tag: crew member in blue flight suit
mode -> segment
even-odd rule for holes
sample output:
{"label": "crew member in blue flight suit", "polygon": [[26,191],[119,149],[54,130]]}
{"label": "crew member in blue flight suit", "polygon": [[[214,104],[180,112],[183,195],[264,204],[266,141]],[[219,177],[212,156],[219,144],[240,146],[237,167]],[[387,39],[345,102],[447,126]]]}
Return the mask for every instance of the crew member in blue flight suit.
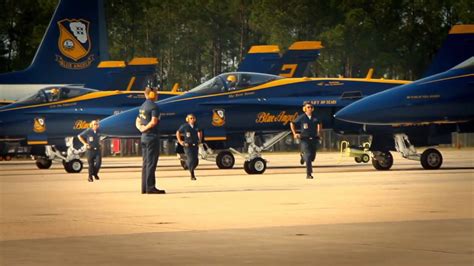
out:
{"label": "crew member in blue flight suit", "polygon": [[160,112],[159,108],[155,103],[157,95],[154,89],[147,87],[144,92],[146,100],[140,107],[138,116],[135,124],[137,129],[142,133],[141,138],[142,155],[143,159],[142,174],[142,183],[141,190],[142,194],[166,194],[165,190],[161,190],[156,188],[155,172],[159,157],[160,147],[160,137],[159,126]]}
{"label": "crew member in blue flight suit", "polygon": [[[302,156],[303,161],[306,163],[306,169],[307,179],[313,179],[312,172],[312,163],[315,159],[316,155],[316,150],[319,143],[320,139],[321,126],[318,119],[313,115],[314,108],[312,104],[306,102],[303,107],[303,111],[304,113],[297,117],[295,121],[290,123],[290,127],[292,132],[295,139],[300,139],[300,141]],[[297,133],[297,126],[299,129],[300,133]]]}
{"label": "crew member in blue flight suit", "polygon": [[78,135],[78,139],[86,146],[87,150],[87,159],[89,167],[88,168],[88,182],[94,182],[93,176],[96,180],[100,179],[98,175],[101,165],[102,158],[101,156],[100,141],[99,128],[99,124],[98,120],[93,120],[90,124],[90,128]]}
{"label": "crew member in blue flight suit", "polygon": [[202,140],[202,132],[199,128],[196,123],[196,117],[192,114],[188,114],[186,117],[186,123],[182,124],[176,133],[176,137],[180,145],[183,146],[186,157],[186,164],[191,174],[191,180],[196,180],[194,172],[195,169],[198,165],[199,161],[198,157],[199,145]]}

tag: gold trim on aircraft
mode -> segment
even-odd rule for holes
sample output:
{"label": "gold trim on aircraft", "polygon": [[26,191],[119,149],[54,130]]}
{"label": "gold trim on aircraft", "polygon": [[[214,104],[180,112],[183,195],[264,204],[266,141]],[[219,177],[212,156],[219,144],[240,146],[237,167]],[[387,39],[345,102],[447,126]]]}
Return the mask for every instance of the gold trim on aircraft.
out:
{"label": "gold trim on aircraft", "polygon": [[137,77],[133,76],[130,81],[127,87],[126,91],[130,91],[136,79],[136,78]]}
{"label": "gold trim on aircraft", "polygon": [[457,25],[453,26],[449,32],[449,34],[463,34],[474,33],[474,24],[468,24],[464,25]]}
{"label": "gold trim on aircraft", "polygon": [[224,136],[225,137],[205,137],[204,140],[207,141],[224,141],[228,139]]}
{"label": "gold trim on aircraft", "polygon": [[[122,91],[116,90],[114,91],[101,91],[89,93],[84,95],[69,99],[55,102],[51,102],[33,105],[23,106],[12,108],[10,109],[0,110],[0,112],[10,111],[15,110],[26,109],[30,108],[48,106],[55,105],[59,105],[67,103],[74,103],[82,101],[101,98],[115,95],[126,94],[143,94],[143,91]],[[162,94],[167,95],[179,95],[183,93],[176,93],[165,91],[158,91],[158,95]]]}
{"label": "gold trim on aircraft", "polygon": [[385,83],[401,85],[413,82],[412,81],[402,80],[394,80],[376,79],[372,79],[368,80],[364,78],[310,78],[305,77],[301,78],[287,78],[275,80],[255,87],[239,90],[228,92],[224,92],[212,94],[196,96],[187,98],[183,98],[177,99],[167,103],[177,102],[196,99],[227,95],[236,94],[240,94],[265,89],[271,88],[275,88],[279,86],[297,83],[309,82],[314,81],[337,81],[335,82],[347,81],[379,83]]}
{"label": "gold trim on aircraft", "polygon": [[300,41],[292,44],[289,48],[289,50],[316,50],[324,48],[322,45],[321,41]]}
{"label": "gold trim on aircraft", "polygon": [[48,141],[27,141],[27,144],[30,145],[47,145],[48,143]]}
{"label": "gold trim on aircraft", "polygon": [[122,68],[126,67],[126,65],[124,61],[101,61],[97,67],[98,68],[114,68],[119,67],[117,68]]}
{"label": "gold trim on aircraft", "polygon": [[435,83],[436,82],[448,80],[460,78],[472,76],[474,76],[474,74],[467,74],[463,75],[451,77],[435,80],[429,81],[422,83],[420,83],[420,85],[423,84]]}
{"label": "gold trim on aircraft", "polygon": [[275,45],[256,45],[251,47],[248,53],[250,54],[257,53],[279,53],[280,51],[279,46]]}
{"label": "gold trim on aircraft", "polygon": [[128,61],[128,65],[154,65],[158,64],[158,58],[152,58],[138,57],[134,57],[129,63]]}

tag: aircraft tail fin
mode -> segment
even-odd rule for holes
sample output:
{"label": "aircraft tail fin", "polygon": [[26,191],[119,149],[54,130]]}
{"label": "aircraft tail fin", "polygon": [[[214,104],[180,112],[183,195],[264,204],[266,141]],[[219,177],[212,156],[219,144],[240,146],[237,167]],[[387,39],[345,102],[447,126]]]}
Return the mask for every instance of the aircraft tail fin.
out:
{"label": "aircraft tail fin", "polygon": [[309,63],[315,61],[318,57],[320,53],[319,50],[324,48],[320,41],[300,41],[292,44],[289,48],[287,52],[282,56],[281,61],[281,66],[278,74],[283,77],[303,77],[309,65]]}
{"label": "aircraft tail fin", "polygon": [[239,72],[254,72],[261,73],[274,74],[275,65],[279,63],[280,57],[280,48],[276,45],[255,45],[250,48],[247,54],[240,64],[237,70]]}
{"label": "aircraft tail fin", "polygon": [[467,24],[465,25],[456,25],[452,27],[446,39],[423,76],[424,77],[430,76],[439,73],[443,72],[455,66],[469,58],[474,56],[474,24]]}
{"label": "aircraft tail fin", "polygon": [[106,26],[103,0],[83,0],[79,1],[69,0],[61,0],[58,4],[41,42],[29,67],[22,71],[5,73],[0,76],[0,83],[5,84],[15,84],[19,83],[26,84],[72,84],[84,84],[84,80],[93,75],[96,68],[100,62],[108,60],[108,48]]}

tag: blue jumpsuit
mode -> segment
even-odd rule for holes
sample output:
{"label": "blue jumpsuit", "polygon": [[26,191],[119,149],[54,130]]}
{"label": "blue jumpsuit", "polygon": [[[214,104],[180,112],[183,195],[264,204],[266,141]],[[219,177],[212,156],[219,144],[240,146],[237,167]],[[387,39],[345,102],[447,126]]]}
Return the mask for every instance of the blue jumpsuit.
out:
{"label": "blue jumpsuit", "polygon": [[196,123],[193,127],[188,123],[184,123],[186,124],[181,125],[178,131],[183,137],[185,144],[183,148],[186,155],[186,163],[189,170],[193,179],[194,177],[194,171],[197,166],[199,162],[198,155],[198,148],[199,140],[198,133],[200,130]]}
{"label": "blue jumpsuit", "polygon": [[[154,189],[156,184],[155,175],[156,168],[159,157],[160,149],[160,140],[159,123],[155,127],[151,128],[147,131],[142,133],[141,138],[142,155],[143,159],[142,176],[142,181],[141,192],[146,193]],[[159,107],[151,100],[147,99],[142,105],[139,110],[139,117],[142,125],[148,124],[152,119],[153,116],[159,119],[160,115]]]}
{"label": "blue jumpsuit", "polygon": [[90,128],[85,131],[79,135],[88,143],[89,147],[87,151],[87,159],[89,167],[88,170],[89,178],[89,182],[92,178],[92,176],[98,177],[98,173],[100,169],[102,160],[101,156],[100,143],[100,136],[98,131],[94,131],[94,130]]}
{"label": "blue jumpsuit", "polygon": [[301,145],[301,150],[303,158],[306,164],[306,168],[307,176],[311,176],[312,172],[312,163],[315,159],[317,146],[319,143],[319,138],[317,134],[317,125],[319,121],[314,115],[310,118],[305,114],[301,114],[293,123],[300,129]]}

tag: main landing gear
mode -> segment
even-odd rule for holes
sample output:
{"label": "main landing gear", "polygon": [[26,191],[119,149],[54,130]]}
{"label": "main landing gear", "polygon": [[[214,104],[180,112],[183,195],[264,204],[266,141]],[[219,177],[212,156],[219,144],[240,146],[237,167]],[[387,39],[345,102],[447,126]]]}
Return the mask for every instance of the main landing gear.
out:
{"label": "main landing gear", "polygon": [[39,169],[50,169],[53,160],[62,161],[63,166],[66,172],[71,173],[77,173],[81,172],[83,168],[83,164],[80,158],[80,154],[85,153],[85,148],[83,147],[80,149],[75,149],[73,143],[73,137],[69,137],[65,139],[67,148],[67,152],[62,152],[55,147],[51,145],[47,145],[45,148],[45,156],[40,157],[36,157],[36,164]]}
{"label": "main landing gear", "polygon": [[[414,146],[410,142],[408,136],[405,134],[395,134],[394,137],[396,150],[406,159],[420,161],[423,168],[428,170],[439,169],[443,162],[443,158],[441,154],[437,149],[431,148],[426,149],[423,153],[419,154],[416,150]],[[373,151],[372,163],[375,169],[380,170],[388,170],[392,167],[393,163],[393,158],[390,152],[388,151],[383,152],[379,151]]]}
{"label": "main landing gear", "polygon": [[255,132],[246,132],[245,137],[248,147],[247,155],[242,154],[235,150],[231,148],[232,151],[242,156],[245,160],[244,165],[244,169],[247,174],[262,174],[265,172],[267,165],[267,161],[261,157],[261,153],[262,151],[270,149],[271,147],[291,133],[291,131],[284,131],[277,134],[267,141],[260,146],[255,145]]}
{"label": "main landing gear", "polygon": [[[221,150],[217,153],[209,147],[205,143],[199,146],[199,157],[204,160],[211,161],[215,161],[215,162],[219,169],[232,169],[235,163],[235,158],[231,151],[227,150]],[[178,157],[181,165],[184,170],[187,170],[186,157],[184,153],[178,153]]]}
{"label": "main landing gear", "polygon": [[[245,137],[248,148],[247,154],[242,153],[230,147],[229,150],[222,150],[217,153],[204,144],[199,147],[199,154],[201,159],[208,160],[214,160],[220,169],[232,169],[235,163],[235,159],[233,154],[237,154],[244,158],[244,169],[247,174],[262,174],[265,172],[267,165],[267,161],[261,157],[261,152],[270,148],[282,139],[289,135],[292,131],[285,131],[279,133],[268,140],[260,146],[255,145],[255,132],[246,132]],[[182,167],[186,170],[185,158],[184,154],[178,154]]]}

